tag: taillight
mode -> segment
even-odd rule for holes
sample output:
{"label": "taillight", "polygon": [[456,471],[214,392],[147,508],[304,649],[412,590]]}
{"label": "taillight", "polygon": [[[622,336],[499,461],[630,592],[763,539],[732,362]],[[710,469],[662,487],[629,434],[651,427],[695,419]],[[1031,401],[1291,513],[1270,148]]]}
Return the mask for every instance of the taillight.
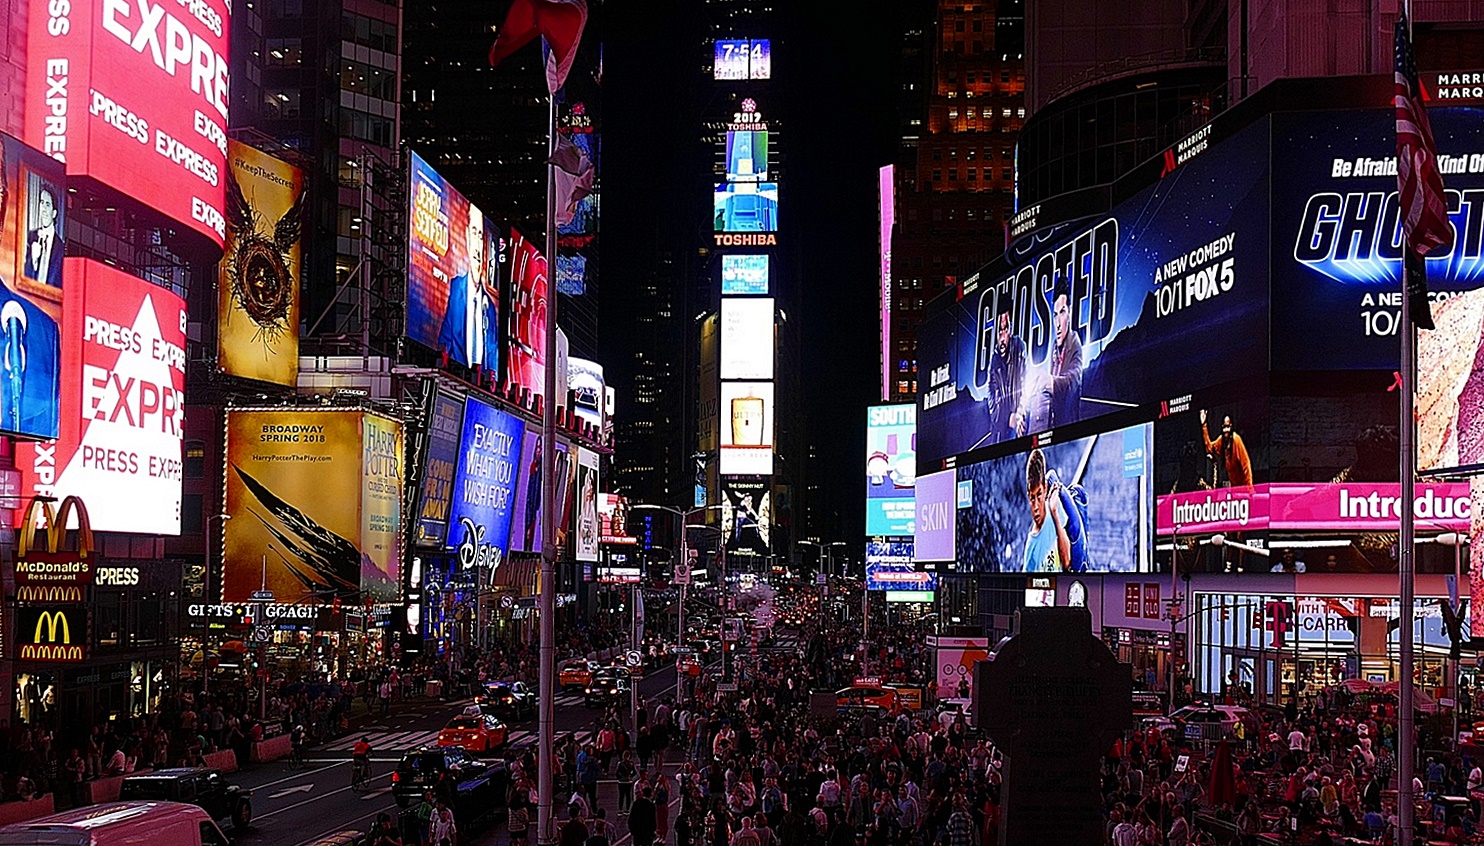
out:
{"label": "taillight", "polygon": [[401,778],[400,772],[394,771],[391,776],[391,780],[394,784],[400,782]]}

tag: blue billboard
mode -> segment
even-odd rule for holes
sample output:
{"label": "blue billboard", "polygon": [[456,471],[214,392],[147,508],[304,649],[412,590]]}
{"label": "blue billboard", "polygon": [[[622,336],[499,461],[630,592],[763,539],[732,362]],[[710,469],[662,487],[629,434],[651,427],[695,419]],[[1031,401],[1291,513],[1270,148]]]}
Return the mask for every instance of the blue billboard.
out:
{"label": "blue billboard", "polygon": [[872,536],[912,536],[915,528],[916,430],[916,406],[911,404],[871,406],[867,410],[866,445],[866,534]]}
{"label": "blue billboard", "polygon": [[466,403],[461,440],[462,451],[455,478],[446,548],[456,550],[461,569],[470,569],[478,565],[499,566],[507,550],[512,518],[516,506],[515,497],[524,426],[518,418],[471,397]]}
{"label": "blue billboard", "polygon": [[867,541],[865,555],[865,581],[867,590],[896,591],[934,591],[937,587],[937,574],[919,570],[914,561],[914,544],[912,540],[896,540],[892,541]]}
{"label": "blue billboard", "polygon": [[436,395],[428,433],[415,542],[420,545],[428,545],[441,548],[446,537],[455,473],[458,462],[463,426],[464,403],[461,399],[441,392]]}
{"label": "blue billboard", "polygon": [[721,183],[715,186],[713,209],[714,219],[713,224],[715,232],[776,232],[778,227],[778,184],[769,182]]}
{"label": "blue billboard", "polygon": [[769,295],[769,256],[765,254],[722,254],[721,259],[721,292],[723,296],[742,295]]}

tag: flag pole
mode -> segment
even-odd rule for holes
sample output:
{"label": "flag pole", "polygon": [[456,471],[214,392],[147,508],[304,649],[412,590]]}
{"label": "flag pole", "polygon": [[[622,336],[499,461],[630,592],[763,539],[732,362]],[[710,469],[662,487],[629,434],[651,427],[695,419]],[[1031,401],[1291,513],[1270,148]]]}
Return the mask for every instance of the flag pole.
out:
{"label": "flag pole", "polygon": [[[1401,277],[1400,350],[1400,392],[1399,447],[1401,498],[1399,538],[1399,636],[1398,815],[1398,846],[1413,846],[1415,830],[1415,798],[1413,789],[1415,773],[1414,686],[1413,672],[1415,515],[1413,506],[1416,469],[1414,396],[1416,375],[1416,328],[1413,322],[1410,264],[1414,259],[1411,238],[1405,240]],[[1412,0],[1401,0],[1406,21],[1408,46],[1412,39]],[[1426,262],[1419,255],[1415,261]]]}
{"label": "flag pole", "polygon": [[557,842],[554,815],[554,755],[553,742],[555,698],[555,562],[557,553],[556,536],[556,423],[557,389],[556,381],[557,301],[552,272],[556,259],[556,205],[555,166],[551,161],[556,149],[556,94],[549,91],[547,189],[545,245],[547,267],[544,338],[544,386],[542,402],[542,447],[540,459],[542,468],[541,506],[542,536],[539,607],[539,690],[540,712],[538,731],[538,845],[548,846]]}

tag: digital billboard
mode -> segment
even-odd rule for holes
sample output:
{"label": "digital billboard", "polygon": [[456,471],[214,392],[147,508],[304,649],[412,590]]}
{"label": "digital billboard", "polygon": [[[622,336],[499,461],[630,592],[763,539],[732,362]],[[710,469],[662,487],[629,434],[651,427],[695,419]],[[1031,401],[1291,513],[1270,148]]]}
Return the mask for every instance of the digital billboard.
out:
{"label": "digital billboard", "polygon": [[914,525],[914,555],[917,561],[932,562],[949,562],[954,560],[956,552],[956,474],[954,470],[946,470],[920,477],[916,480],[915,493],[916,519]]}
{"label": "digital billboard", "polygon": [[1022,436],[1029,435],[1266,370],[1268,353],[1267,119],[1263,119],[1145,188],[1100,219],[1029,236],[964,283],[961,298],[940,298],[919,333],[919,459],[922,472],[942,469],[947,458]]}
{"label": "digital billboard", "polygon": [[18,444],[15,457],[25,495],[78,496],[86,500],[95,530],[168,535],[180,534],[186,331],[186,303],[172,292],[93,260],[67,257],[64,264],[67,295],[63,310],[62,336],[70,340],[61,351],[59,428],[56,441]]}
{"label": "digital billboard", "polygon": [[285,385],[296,385],[298,370],[299,303],[305,187],[300,169],[236,140],[228,140],[229,167],[225,174],[227,236],[218,281],[217,365],[221,373]]}
{"label": "digital billboard", "polygon": [[772,382],[722,382],[720,388],[721,419],[720,428],[721,433],[719,471],[723,476],[750,475],[771,475],[773,471],[774,421],[774,386]]}
{"label": "digital billboard", "polygon": [[329,409],[256,409],[227,411],[224,510],[231,518],[224,523],[221,602],[247,602],[264,582],[278,604],[325,605],[337,598],[353,603],[362,597],[386,599],[394,596],[398,577],[401,475],[401,424],[357,410]]}
{"label": "digital billboard", "polygon": [[722,487],[722,530],[727,551],[747,551],[760,555],[769,555],[773,521],[772,513],[773,507],[771,485],[767,480],[753,479],[737,479],[725,482]]}
{"label": "digital billboard", "polygon": [[507,336],[507,380],[515,386],[528,390],[532,396],[542,396],[544,392],[544,372],[546,357],[546,329],[548,286],[547,263],[541,252],[521,234],[512,228],[508,252],[510,272],[511,303]]}
{"label": "digital billboard", "polygon": [[773,182],[721,183],[715,186],[713,206],[713,224],[715,232],[732,233],[776,232],[778,227],[778,184]]}
{"label": "digital billboard", "polygon": [[769,160],[769,132],[765,129],[759,130],[731,130],[726,133],[725,150],[725,167],[727,182],[767,182],[769,178],[768,168]]}
{"label": "digital billboard", "polygon": [[764,80],[771,78],[771,45],[769,39],[719,39],[715,41],[713,72],[714,80]]}
{"label": "digital billboard", "polygon": [[721,259],[721,292],[723,296],[769,295],[770,291],[770,275],[769,256],[765,254],[722,254]]}
{"label": "digital billboard", "polygon": [[58,436],[61,354],[59,325],[63,316],[64,240],[67,191],[63,164],[0,133],[0,330],[5,352],[0,357],[0,431],[49,440]]}
{"label": "digital billboard", "polygon": [[880,361],[881,373],[880,396],[884,400],[891,396],[893,374],[897,371],[891,349],[892,297],[891,263],[892,255],[892,233],[895,221],[895,189],[894,164],[880,167],[878,174],[878,233],[880,324]]}
{"label": "digital billboard", "polygon": [[1151,424],[1142,425],[1033,449],[957,468],[957,571],[991,573],[1000,572],[1149,572],[1152,522]]}
{"label": "digital billboard", "polygon": [[916,407],[912,404],[871,406],[867,410],[866,443],[866,534],[872,536],[909,536],[914,534],[915,512],[914,490],[916,477]]}
{"label": "digital billboard", "polygon": [[723,298],[720,303],[720,318],[721,340],[719,374],[721,379],[772,379],[774,371],[774,300],[770,298]]}
{"label": "digital billboard", "polygon": [[[542,437],[539,427],[527,427],[521,448],[520,461],[516,468],[517,478],[515,497],[515,509],[512,521],[509,545],[510,552],[541,553],[543,537],[542,527],[541,484],[542,475],[541,454]],[[572,464],[569,443],[559,438],[555,456],[558,485],[556,500],[558,504],[558,543],[564,542],[567,532],[562,521],[571,511],[572,481],[576,471]]]}
{"label": "digital billboard", "polygon": [[894,591],[935,591],[937,584],[936,574],[919,570],[915,563],[914,544],[912,540],[873,540],[867,542],[865,553],[865,586],[867,590]]}
{"label": "digital billboard", "polygon": [[462,441],[464,403],[462,399],[441,392],[436,395],[428,429],[427,451],[420,491],[420,501],[415,540],[417,544],[441,549],[447,536],[449,513],[452,501],[452,489]]}
{"label": "digital billboard", "polygon": [[407,338],[446,355],[452,362],[498,373],[503,339],[498,264],[499,233],[486,216],[414,152],[410,154],[408,235]]}
{"label": "digital billboard", "polygon": [[518,418],[472,397],[466,401],[459,461],[455,476],[446,547],[457,551],[460,569],[469,570],[482,565],[493,569],[503,562],[508,546],[517,486],[516,467],[520,459],[524,425]]}
{"label": "digital billboard", "polygon": [[573,548],[573,559],[580,561],[596,561],[598,557],[599,533],[598,495],[599,479],[599,457],[597,453],[578,446],[577,451],[577,479],[575,509],[575,542]]}
{"label": "digital billboard", "polygon": [[584,296],[596,283],[600,256],[599,243],[599,219],[602,190],[601,184],[603,167],[599,109],[600,97],[586,95],[586,89],[591,88],[597,94],[597,73],[587,75],[573,74],[568,77],[566,102],[558,104],[558,132],[573,144],[591,164],[593,174],[590,192],[577,201],[570,220],[565,223],[558,221],[554,285],[557,292],[570,296]]}
{"label": "digital billboard", "polygon": [[1457,294],[1433,306],[1436,331],[1419,331],[1417,346],[1417,383],[1416,410],[1418,417],[1418,469],[1422,472],[1476,472],[1484,469],[1484,289]]}
{"label": "digital billboard", "polygon": [[224,0],[201,0],[187,4],[137,0],[98,0],[94,2],[31,3],[27,54],[26,141],[66,165],[68,175],[89,176],[222,245],[227,231],[224,213],[229,95],[229,42],[230,4]]}
{"label": "digital billboard", "polygon": [[606,382],[602,365],[587,359],[573,357],[568,359],[567,374],[567,387],[573,398],[573,413],[580,419],[599,427],[603,426],[605,420]]}

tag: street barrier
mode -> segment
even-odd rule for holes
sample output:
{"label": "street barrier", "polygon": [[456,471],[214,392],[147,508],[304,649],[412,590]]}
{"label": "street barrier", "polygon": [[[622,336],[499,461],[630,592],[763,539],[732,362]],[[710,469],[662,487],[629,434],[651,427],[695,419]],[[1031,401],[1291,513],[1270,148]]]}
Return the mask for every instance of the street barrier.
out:
{"label": "street barrier", "polygon": [[227,749],[203,755],[205,766],[218,769],[225,773],[236,772],[239,768],[235,750]]}
{"label": "street barrier", "polygon": [[13,801],[0,803],[0,825],[6,825],[23,822],[52,814],[55,809],[54,798],[53,794],[47,794],[30,801]]}
{"label": "street barrier", "polygon": [[285,734],[252,744],[250,752],[250,763],[266,763],[286,757],[292,752],[292,739],[290,735]]}

